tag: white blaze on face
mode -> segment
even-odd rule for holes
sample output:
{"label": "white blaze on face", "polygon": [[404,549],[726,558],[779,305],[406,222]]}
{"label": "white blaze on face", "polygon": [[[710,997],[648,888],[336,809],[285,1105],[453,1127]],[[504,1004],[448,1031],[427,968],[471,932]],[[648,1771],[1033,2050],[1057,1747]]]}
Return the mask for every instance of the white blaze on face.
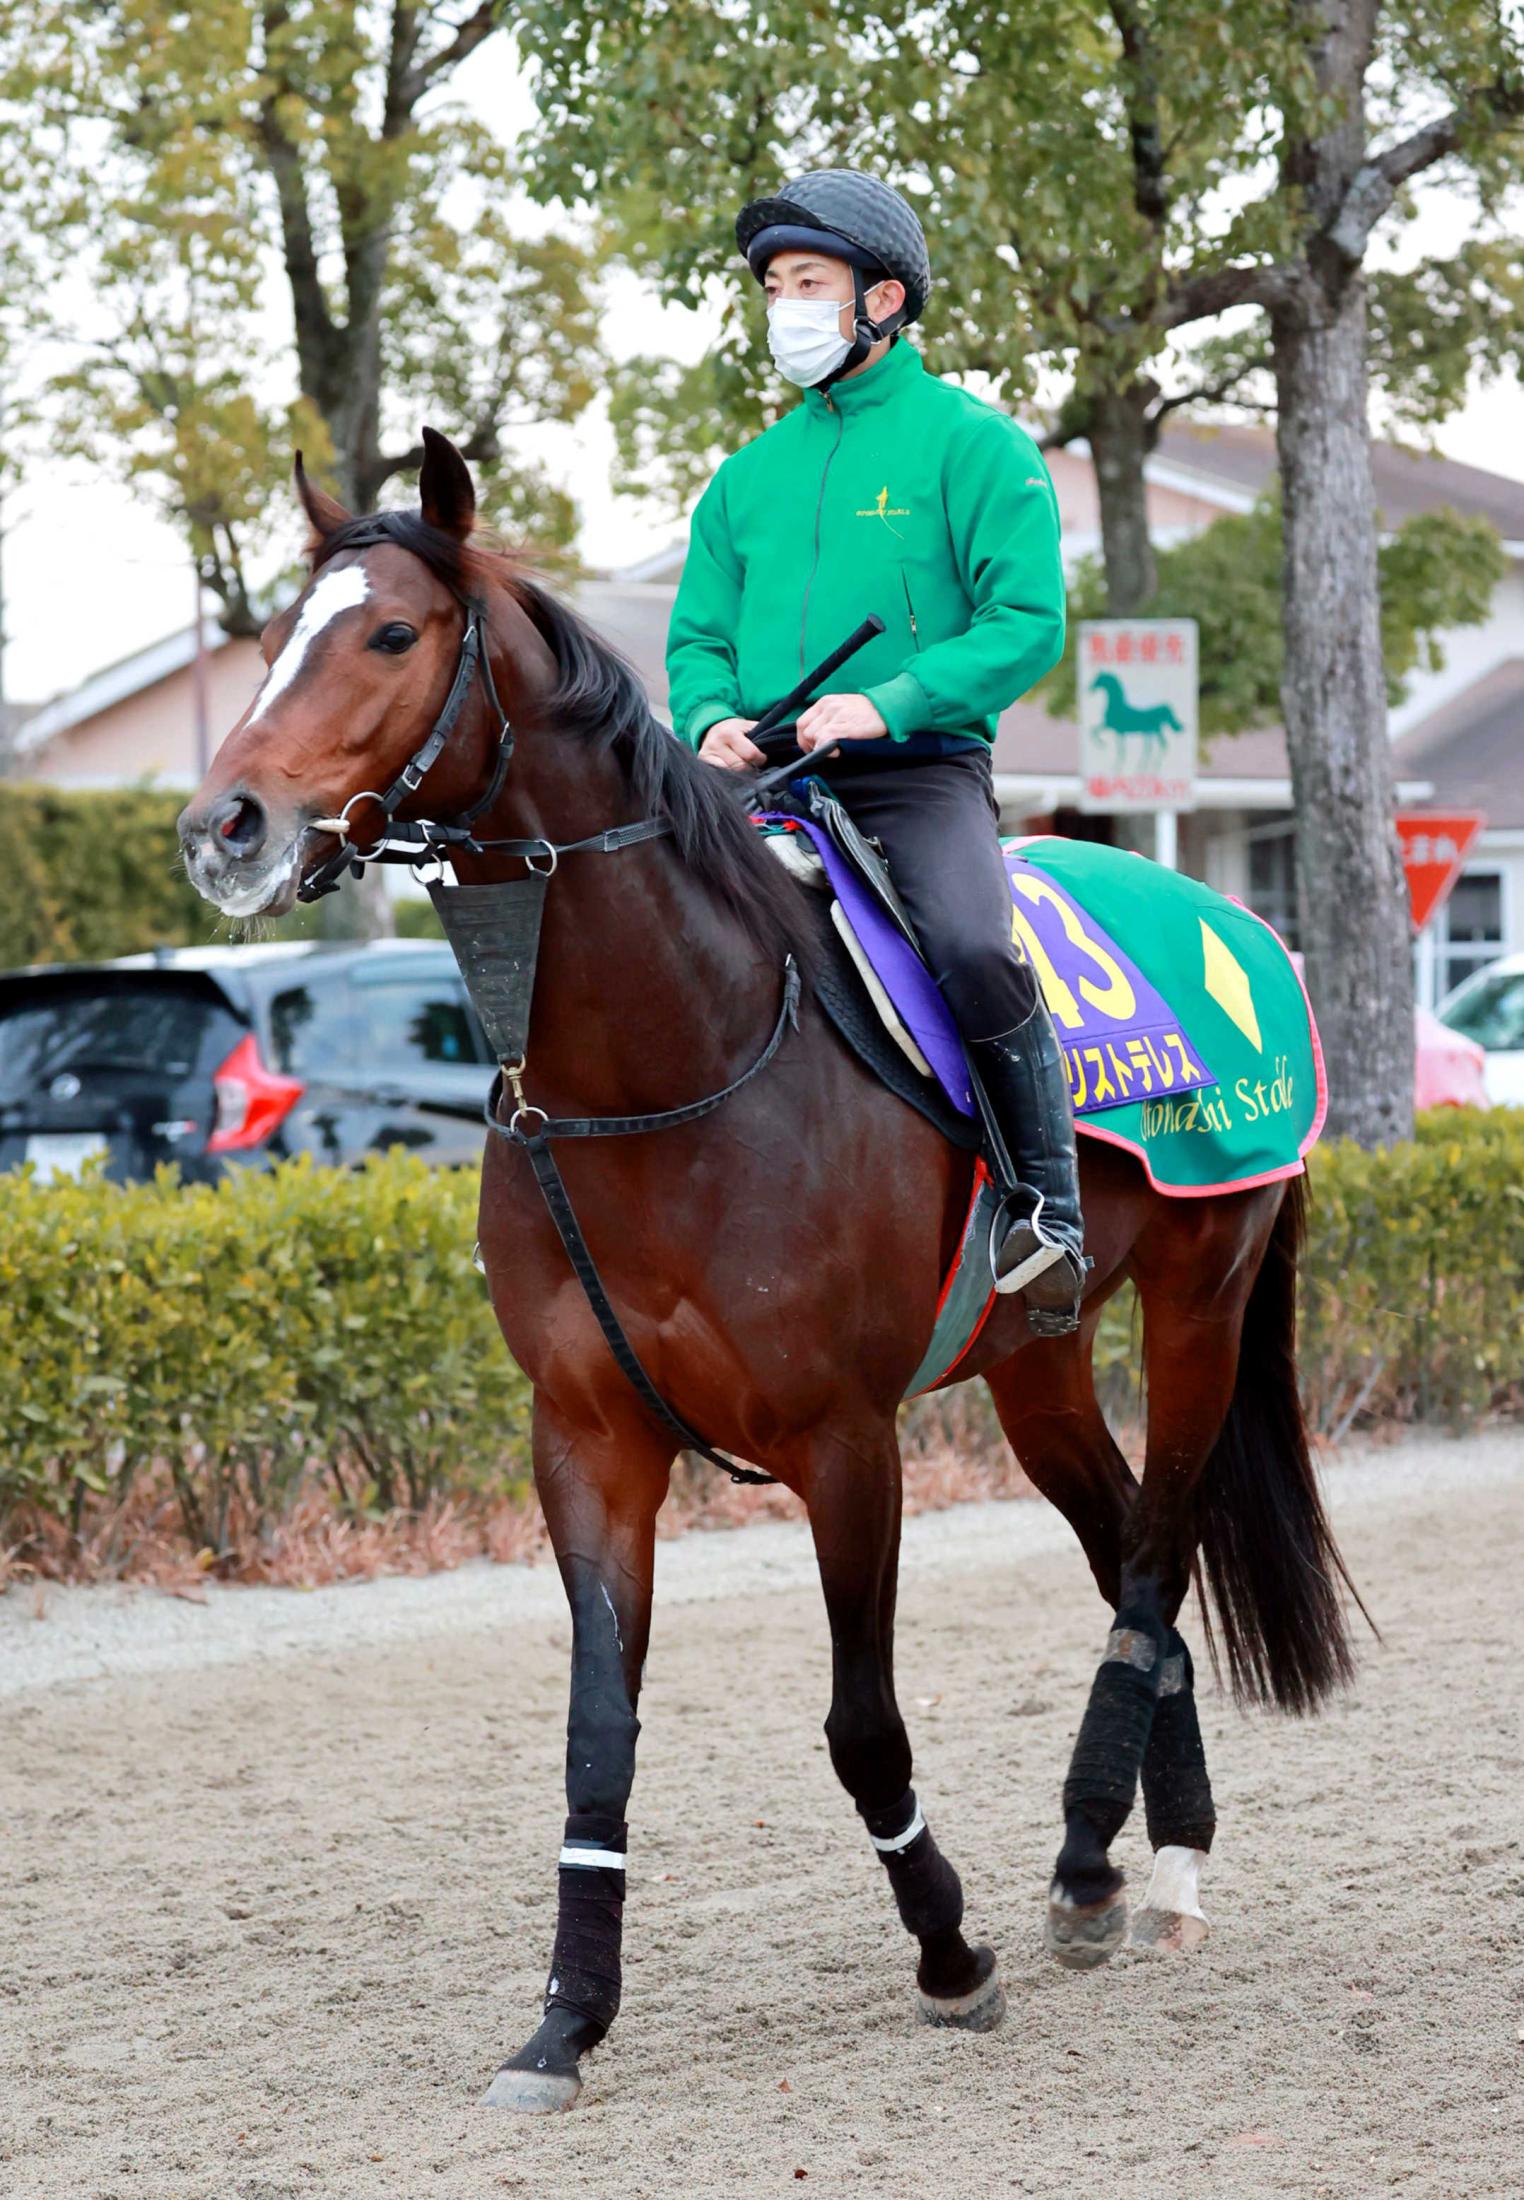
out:
{"label": "white blaze on face", "polygon": [[296,679],[314,638],[337,616],[364,601],[369,591],[366,574],[361,564],[325,573],[312,587],[302,605],[296,625],[264,681],[245,724],[256,722]]}

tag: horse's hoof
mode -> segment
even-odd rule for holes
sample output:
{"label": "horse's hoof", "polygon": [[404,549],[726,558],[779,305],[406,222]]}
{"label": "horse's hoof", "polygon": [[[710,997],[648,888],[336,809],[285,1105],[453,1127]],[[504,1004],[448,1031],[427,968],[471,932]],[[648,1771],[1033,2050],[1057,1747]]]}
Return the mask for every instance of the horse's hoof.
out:
{"label": "horse's hoof", "polygon": [[1200,1880],[1208,1860],[1206,1852],[1180,1845],[1165,1845],[1156,1852],[1153,1872],[1143,1905],[1132,1925],[1131,1942],[1138,1949],[1159,1954],[1187,1954],[1199,1949],[1209,1936],[1209,1927],[1199,1907]]}
{"label": "horse's hoof", "polygon": [[1073,1970],[1087,1970],[1099,1967],[1111,1959],[1126,1938],[1128,1919],[1127,1902],[1121,1885],[1098,1902],[1079,1905],[1055,1881],[1049,1897],[1045,1933],[1046,1947],[1059,1963]]}
{"label": "horse's hoof", "polygon": [[918,1987],[917,1998],[922,2021],[933,2026],[959,2029],[979,2033],[992,2031],[1000,2024],[1006,2012],[1006,2001],[991,1951],[979,1949],[973,1952],[980,1959],[988,1955],[990,1959],[989,1971],[971,1990],[959,1996],[937,1997]]}
{"label": "horse's hoof", "polygon": [[1201,1948],[1209,1937],[1210,1928],[1206,1919],[1198,1913],[1192,1914],[1147,1906],[1136,1914],[1131,1924],[1130,1944],[1139,1950],[1159,1954],[1190,1954]]}
{"label": "horse's hoof", "polygon": [[581,2079],[576,2071],[519,2069],[506,2065],[499,2069],[482,2098],[481,2105],[528,2114],[542,2114],[568,2110],[575,2106],[581,2091]]}

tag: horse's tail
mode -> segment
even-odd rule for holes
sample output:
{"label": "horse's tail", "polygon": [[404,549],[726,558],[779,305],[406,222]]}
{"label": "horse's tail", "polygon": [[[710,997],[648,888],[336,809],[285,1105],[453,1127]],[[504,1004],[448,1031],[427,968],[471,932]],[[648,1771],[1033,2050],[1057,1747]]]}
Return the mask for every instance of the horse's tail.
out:
{"label": "horse's tail", "polygon": [[1241,1702],[1272,1703],[1289,1712],[1308,1713],[1354,1674],[1343,1592],[1369,1619],[1337,1548],[1321,1499],[1298,1389],[1296,1358],[1296,1275],[1306,1218],[1306,1179],[1289,1182],[1245,1314],[1234,1395],[1198,1490],[1199,1571],[1210,1588],[1216,1623],[1203,1595],[1208,1645],[1218,1672],[1224,1659],[1235,1697]]}

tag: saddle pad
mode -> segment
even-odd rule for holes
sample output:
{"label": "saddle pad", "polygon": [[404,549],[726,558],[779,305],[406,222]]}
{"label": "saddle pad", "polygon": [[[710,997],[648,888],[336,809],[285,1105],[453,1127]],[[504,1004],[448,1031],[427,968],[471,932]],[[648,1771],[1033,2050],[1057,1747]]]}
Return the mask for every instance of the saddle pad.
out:
{"label": "saddle pad", "polygon": [[[1158,1190],[1180,1197],[1207,1196],[1299,1175],[1326,1117],[1327,1089],[1320,1040],[1300,975],[1275,930],[1239,902],[1128,851],[1052,835],[1005,844],[1017,934],[1036,965],[1069,1065],[1079,1131],[1132,1152]],[[1086,950],[1098,944],[1121,963],[1118,940],[1125,939],[1143,980],[1171,1011],[1171,1021],[1142,1054],[1100,1033],[1110,1018],[1122,1025],[1127,998],[1098,981]],[[1155,1072],[1167,1052],[1169,1063],[1210,1064],[1210,1078],[1169,1081]],[[1084,944],[1077,966],[1065,963],[1062,941],[1080,947],[1058,911],[1062,901],[1078,913]],[[1098,1058],[1109,1088],[1096,1111]],[[1051,968],[1033,950],[1034,939],[1050,956]]]}
{"label": "saddle pad", "polygon": [[[1321,1046],[1301,980],[1277,934],[1240,903],[1130,852],[1050,835],[1004,844],[1013,902],[1013,935],[1035,969],[1063,1049],[1079,1131],[1135,1154],[1158,1190],[1183,1198],[1299,1175],[1327,1111]],[[775,822],[807,836],[819,854],[831,887],[905,1025],[955,1108],[974,1114],[961,1043],[935,982],[832,839],[809,820],[790,817]]]}

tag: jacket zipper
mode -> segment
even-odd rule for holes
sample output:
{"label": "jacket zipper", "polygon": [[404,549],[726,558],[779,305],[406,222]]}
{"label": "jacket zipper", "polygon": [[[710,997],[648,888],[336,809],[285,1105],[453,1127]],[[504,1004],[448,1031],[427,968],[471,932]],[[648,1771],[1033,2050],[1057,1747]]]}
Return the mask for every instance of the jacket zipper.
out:
{"label": "jacket zipper", "polygon": [[908,620],[914,648],[919,652],[918,626],[908,583],[908,576],[901,565],[901,575],[907,610]]}
{"label": "jacket zipper", "polygon": [[826,409],[835,415],[837,422],[836,438],[823,466],[815,516],[812,565],[806,580],[801,611],[799,658],[801,675],[806,671],[806,634],[808,606],[815,576],[819,566],[822,513],[828,476],[844,432],[844,419],[827,394],[825,398]]}

